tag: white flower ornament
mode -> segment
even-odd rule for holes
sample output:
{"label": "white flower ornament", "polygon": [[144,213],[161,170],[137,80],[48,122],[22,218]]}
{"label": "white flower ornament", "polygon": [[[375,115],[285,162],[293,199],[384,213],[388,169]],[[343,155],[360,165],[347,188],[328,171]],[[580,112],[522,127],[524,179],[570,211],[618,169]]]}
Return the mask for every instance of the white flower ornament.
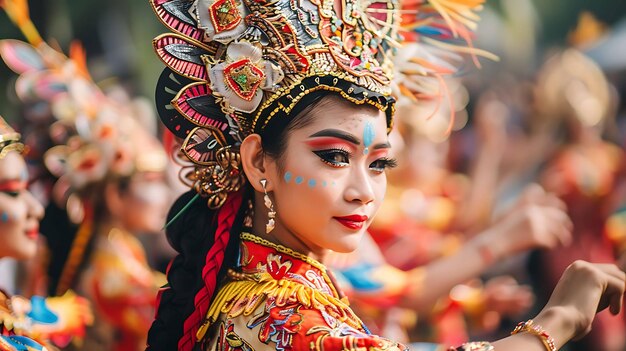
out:
{"label": "white flower ornament", "polygon": [[279,66],[262,59],[262,48],[245,41],[238,41],[228,45],[225,61],[211,66],[207,69],[209,73],[211,88],[215,94],[220,95],[233,108],[242,112],[251,113],[255,111],[263,99],[263,90],[272,91],[277,84],[285,77]]}

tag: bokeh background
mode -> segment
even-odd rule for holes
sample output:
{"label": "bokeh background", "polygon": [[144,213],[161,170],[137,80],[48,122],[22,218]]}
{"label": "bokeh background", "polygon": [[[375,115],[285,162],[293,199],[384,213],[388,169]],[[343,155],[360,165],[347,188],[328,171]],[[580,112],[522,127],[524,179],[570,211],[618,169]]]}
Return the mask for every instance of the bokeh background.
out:
{"label": "bokeh background", "polygon": [[[72,40],[78,40],[84,45],[89,59],[90,69],[96,81],[113,76],[120,80],[133,92],[152,98],[153,88],[162,66],[151,50],[151,38],[164,31],[164,27],[155,19],[146,0],[116,0],[104,1],[82,0],[30,0],[29,4],[34,22],[46,40],[54,40],[66,52]],[[587,1],[583,0],[488,0],[478,36],[478,45],[500,55],[502,59],[500,63],[484,62],[482,77],[488,77],[493,70],[500,71],[504,70],[520,74],[530,74],[551,48],[567,45],[569,36],[578,23],[579,15],[584,11],[590,12],[611,31],[626,30],[624,20],[626,12],[626,1],[620,0]],[[9,119],[16,113],[11,95],[12,76],[4,65],[0,65],[0,113]],[[23,39],[7,18],[5,13],[0,13],[0,38],[14,38]],[[617,56],[618,47],[614,47],[606,60],[611,61],[611,71],[624,68],[614,66],[626,66],[626,54]]]}

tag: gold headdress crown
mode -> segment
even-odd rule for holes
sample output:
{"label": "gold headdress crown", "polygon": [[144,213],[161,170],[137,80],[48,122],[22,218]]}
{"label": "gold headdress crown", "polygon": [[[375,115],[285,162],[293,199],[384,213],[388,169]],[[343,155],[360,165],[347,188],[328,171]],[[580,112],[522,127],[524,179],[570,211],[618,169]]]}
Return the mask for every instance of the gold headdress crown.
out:
{"label": "gold headdress crown", "polygon": [[[173,134],[182,140],[181,155],[187,163],[180,178],[206,198],[210,207],[217,208],[223,204],[229,192],[237,191],[244,180],[239,164],[238,145],[249,133],[262,133],[272,123],[285,123],[298,111],[300,102],[320,91],[333,92],[356,104],[370,104],[385,112],[391,129],[395,100],[392,96],[394,71],[394,57],[403,38],[411,41],[416,54],[404,57],[398,68],[403,81],[396,86],[401,93],[409,95],[415,100],[443,94],[440,89],[441,75],[455,73],[452,63],[459,55],[449,53],[460,47],[442,41],[459,39],[469,42],[476,17],[474,10],[480,7],[484,0],[411,0],[402,8],[399,0],[151,0],[154,12],[173,33],[164,34],[154,39],[153,44],[158,56],[167,66],[158,83],[156,96],[161,118]],[[484,54],[478,50],[468,50],[475,54]],[[401,16],[406,27],[400,27]],[[469,52],[465,47],[458,52]]]}
{"label": "gold headdress crown", "polygon": [[24,149],[24,145],[21,141],[21,135],[18,133],[0,116],[0,159],[4,158],[10,151],[15,151],[19,153],[22,153]]}

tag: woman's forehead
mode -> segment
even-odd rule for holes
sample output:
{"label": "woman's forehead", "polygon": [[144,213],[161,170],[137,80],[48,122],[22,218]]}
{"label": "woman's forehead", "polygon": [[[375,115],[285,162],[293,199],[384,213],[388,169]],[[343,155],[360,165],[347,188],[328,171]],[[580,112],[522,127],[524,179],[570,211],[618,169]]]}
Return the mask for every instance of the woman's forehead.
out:
{"label": "woman's forehead", "polygon": [[381,128],[386,131],[386,117],[383,112],[370,106],[352,106],[344,104],[333,104],[315,111],[315,117],[311,126],[315,128],[323,127],[326,128],[336,128],[357,130],[361,130],[366,123],[371,123],[376,129]]}
{"label": "woman's forehead", "polygon": [[21,179],[25,177],[26,171],[25,162],[22,156],[18,152],[11,151],[4,157],[0,159],[0,181],[6,180],[17,179]]}

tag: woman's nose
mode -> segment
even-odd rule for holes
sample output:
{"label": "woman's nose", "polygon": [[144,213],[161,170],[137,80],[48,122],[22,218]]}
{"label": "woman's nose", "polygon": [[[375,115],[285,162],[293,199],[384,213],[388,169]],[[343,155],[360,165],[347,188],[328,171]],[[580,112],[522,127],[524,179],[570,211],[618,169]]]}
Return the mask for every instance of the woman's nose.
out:
{"label": "woman's nose", "polygon": [[359,170],[352,173],[349,184],[345,192],[345,197],[346,201],[351,202],[359,202],[363,204],[367,204],[375,200],[375,194],[373,186],[373,182],[371,178],[369,170]]}
{"label": "woman's nose", "polygon": [[29,212],[29,217],[37,219],[39,221],[43,218],[44,214],[44,209],[42,204],[34,197],[30,191],[26,191],[25,196],[26,201],[27,201]]}

